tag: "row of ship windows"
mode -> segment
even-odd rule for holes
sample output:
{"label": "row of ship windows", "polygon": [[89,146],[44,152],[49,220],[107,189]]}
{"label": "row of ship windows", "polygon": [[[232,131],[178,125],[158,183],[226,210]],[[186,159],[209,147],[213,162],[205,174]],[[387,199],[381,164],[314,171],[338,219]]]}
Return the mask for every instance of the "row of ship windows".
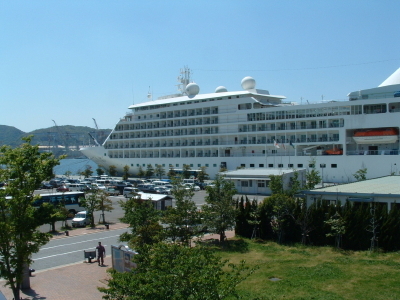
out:
{"label": "row of ship windows", "polygon": [[147,141],[140,143],[140,141],[130,144],[117,144],[107,143],[105,146],[106,149],[129,148],[163,147],[188,146],[200,146],[223,145],[246,144],[271,144],[275,141],[279,143],[293,143],[316,142],[339,141],[339,133],[323,134],[308,134],[282,136],[271,135],[258,137],[245,137],[240,139],[237,137],[233,140],[220,141],[217,139],[211,141],[210,139],[204,140],[183,140],[156,142]]}
{"label": "row of ship windows", "polygon": [[[311,109],[306,109],[286,110],[269,112],[253,113],[248,114],[248,121],[291,119],[332,116],[341,115],[376,114],[390,112],[400,112],[400,102],[396,102],[387,104],[385,103],[362,105],[353,105],[345,106],[327,107]],[[218,114],[218,107],[210,107],[206,108],[202,108],[190,110],[184,110],[172,111],[168,113],[155,114],[154,116],[158,118],[171,118],[191,116],[211,114]],[[251,103],[238,104],[238,110],[245,109],[262,108],[258,105]],[[124,130],[123,125],[118,125],[115,130]],[[147,119],[147,114],[142,116],[138,116],[138,119]],[[148,118],[154,118],[151,113]]]}
{"label": "row of ship windows", "polygon": [[[284,164],[268,164],[267,168],[285,168]],[[167,167],[166,164],[162,164],[162,167],[174,168],[179,168],[181,164],[175,164],[175,166],[169,164]],[[142,163],[144,164],[136,164],[136,167],[147,167],[148,164]],[[304,164],[297,164],[297,168],[304,168]],[[288,164],[287,167],[289,168],[293,168],[296,166],[293,164]],[[246,168],[246,164],[242,164],[237,168]],[[314,168],[317,167],[313,164],[309,164],[308,167],[310,168]],[[255,168],[255,164],[249,164],[249,168]],[[326,164],[320,164],[320,168],[326,168]],[[331,168],[337,168],[337,164],[331,164]],[[258,167],[260,168],[264,168],[265,164],[259,164]],[[190,168],[193,168],[195,164],[189,164]],[[203,167],[201,164],[197,164],[197,168]],[[210,168],[210,164],[209,164],[202,165]],[[213,164],[212,167],[217,167],[219,166],[217,164]],[[131,164],[131,167],[134,167],[134,164]]]}

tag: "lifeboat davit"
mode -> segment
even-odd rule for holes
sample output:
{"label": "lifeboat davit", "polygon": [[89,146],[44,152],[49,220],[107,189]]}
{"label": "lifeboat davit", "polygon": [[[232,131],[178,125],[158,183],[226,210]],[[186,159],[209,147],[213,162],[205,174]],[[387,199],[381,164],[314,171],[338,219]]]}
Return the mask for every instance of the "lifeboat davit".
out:
{"label": "lifeboat davit", "polygon": [[364,129],[356,130],[353,137],[354,141],[358,144],[384,144],[395,143],[398,141],[398,137],[399,133],[397,128],[377,128],[373,129]]}

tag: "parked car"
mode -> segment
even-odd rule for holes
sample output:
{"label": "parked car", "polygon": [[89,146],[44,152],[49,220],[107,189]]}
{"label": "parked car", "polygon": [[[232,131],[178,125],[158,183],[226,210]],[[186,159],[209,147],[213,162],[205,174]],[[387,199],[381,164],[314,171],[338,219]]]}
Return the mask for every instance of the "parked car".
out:
{"label": "parked car", "polygon": [[183,185],[187,188],[185,189],[193,189],[195,191],[200,191],[200,187],[194,184],[190,183],[186,183]]}
{"label": "parked car", "polygon": [[109,196],[119,196],[120,194],[119,190],[112,188],[107,188],[105,191],[105,193]]}
{"label": "parked car", "polygon": [[156,186],[154,189],[156,193],[161,194],[168,194],[168,190],[165,188],[160,186]]}
{"label": "parked car", "polygon": [[87,211],[81,211],[76,214],[72,220],[72,226],[75,227],[85,226],[90,224],[90,217]]}
{"label": "parked car", "polygon": [[54,188],[51,184],[47,183],[42,183],[41,187],[39,188],[44,189],[53,189]]}
{"label": "parked car", "polygon": [[67,192],[71,190],[66,186],[59,186],[56,190],[59,192]]}

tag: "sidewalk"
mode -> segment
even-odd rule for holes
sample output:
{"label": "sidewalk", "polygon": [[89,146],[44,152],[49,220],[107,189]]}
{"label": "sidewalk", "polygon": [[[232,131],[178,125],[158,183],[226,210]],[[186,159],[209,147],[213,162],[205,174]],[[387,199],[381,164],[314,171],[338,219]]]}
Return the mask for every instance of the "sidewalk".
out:
{"label": "sidewalk", "polygon": [[[69,265],[34,272],[30,280],[31,289],[27,290],[21,291],[21,296],[23,300],[33,299],[62,300],[101,300],[104,294],[98,291],[96,287],[106,287],[107,279],[107,275],[106,270],[112,267],[111,256],[109,255],[105,258],[103,267],[98,266],[97,262],[89,263],[83,261]],[[88,228],[76,229],[69,232],[69,236],[88,234],[105,230],[104,226],[100,225],[94,229]],[[4,281],[0,280],[0,290],[8,300],[14,299],[10,288],[4,286]],[[123,228],[127,228],[127,224],[118,223],[110,225],[110,230]],[[203,239],[218,239],[219,235],[207,235]],[[234,231],[226,232],[227,238],[234,237]],[[64,233],[53,238],[66,238]]]}

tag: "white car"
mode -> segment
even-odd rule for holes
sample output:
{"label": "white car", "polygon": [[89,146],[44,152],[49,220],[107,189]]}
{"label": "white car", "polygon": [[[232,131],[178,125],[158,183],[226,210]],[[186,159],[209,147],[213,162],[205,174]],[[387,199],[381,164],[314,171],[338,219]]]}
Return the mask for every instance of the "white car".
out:
{"label": "white car", "polygon": [[186,183],[183,185],[187,188],[185,189],[193,189],[195,191],[200,191],[200,187],[191,183]]}
{"label": "white car", "polygon": [[79,211],[72,220],[72,226],[74,227],[78,227],[85,226],[90,224],[90,218],[89,214],[85,211]]}

